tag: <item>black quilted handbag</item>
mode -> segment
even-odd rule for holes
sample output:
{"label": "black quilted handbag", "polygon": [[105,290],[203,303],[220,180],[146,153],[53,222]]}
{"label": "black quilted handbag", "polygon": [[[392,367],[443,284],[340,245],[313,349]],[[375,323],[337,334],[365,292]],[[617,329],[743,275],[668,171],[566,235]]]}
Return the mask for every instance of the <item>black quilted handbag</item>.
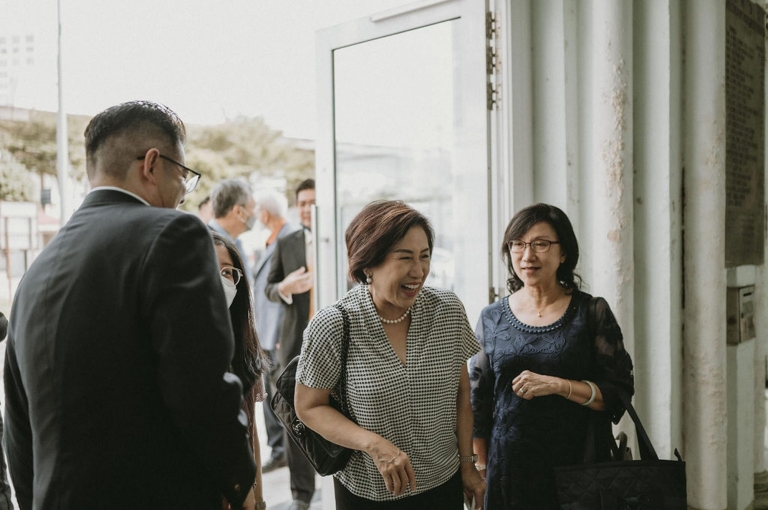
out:
{"label": "black quilted handbag", "polygon": [[[635,424],[641,460],[617,460],[553,468],[561,510],[687,510],[685,463],[676,449],[675,454],[678,460],[660,460],[627,394],[622,392],[621,397],[624,405]],[[608,431],[609,439],[616,456],[618,449]]]}
{"label": "black quilted handbag", "polygon": [[[271,401],[271,406],[275,414],[283,425],[289,438],[299,447],[318,473],[323,476],[332,475],[345,467],[354,450],[343,447],[327,440],[300,421],[296,415],[294,403],[295,378],[299,355],[286,366],[276,382],[276,391]],[[349,318],[346,311],[340,304],[336,304],[343,317],[343,334],[341,364],[341,374],[338,394],[339,401],[332,397],[330,401],[331,405],[352,420],[346,405],[346,365],[349,342]]]}

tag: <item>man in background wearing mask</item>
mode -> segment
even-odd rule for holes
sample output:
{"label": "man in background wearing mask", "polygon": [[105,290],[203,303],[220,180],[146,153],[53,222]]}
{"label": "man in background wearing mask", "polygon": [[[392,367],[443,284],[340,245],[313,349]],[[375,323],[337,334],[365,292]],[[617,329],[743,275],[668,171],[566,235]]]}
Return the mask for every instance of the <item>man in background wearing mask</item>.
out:
{"label": "man in background wearing mask", "polygon": [[213,207],[214,219],[209,222],[209,227],[229,239],[236,245],[241,256],[249,283],[254,282],[248,256],[245,252],[241,240],[237,238],[243,233],[252,229],[258,219],[255,211],[256,203],[249,186],[245,181],[237,179],[225,179],[216,184],[211,193],[211,200]]}

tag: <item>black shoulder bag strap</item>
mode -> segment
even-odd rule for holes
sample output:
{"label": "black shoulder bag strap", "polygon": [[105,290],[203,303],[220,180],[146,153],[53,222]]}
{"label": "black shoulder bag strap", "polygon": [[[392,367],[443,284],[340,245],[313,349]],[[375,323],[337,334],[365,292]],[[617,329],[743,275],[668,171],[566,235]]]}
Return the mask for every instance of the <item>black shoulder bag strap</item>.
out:
{"label": "black shoulder bag strap", "polygon": [[342,314],[343,324],[343,334],[341,360],[341,370],[339,386],[340,411],[354,422],[351,411],[348,407],[347,400],[347,362],[350,339],[350,321],[349,316],[346,310],[339,302],[334,305]]}

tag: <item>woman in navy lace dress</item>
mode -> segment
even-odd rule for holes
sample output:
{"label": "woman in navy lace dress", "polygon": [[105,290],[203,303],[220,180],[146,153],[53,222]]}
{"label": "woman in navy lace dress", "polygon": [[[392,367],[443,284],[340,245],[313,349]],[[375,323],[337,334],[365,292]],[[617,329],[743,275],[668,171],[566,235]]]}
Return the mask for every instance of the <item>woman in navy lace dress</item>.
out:
{"label": "woman in navy lace dress", "polygon": [[478,468],[486,476],[487,486],[485,510],[542,510],[559,509],[552,466],[580,463],[583,458],[589,421],[609,426],[609,419],[617,423],[624,410],[617,393],[618,388],[633,394],[632,362],[624,348],[621,331],[606,301],[579,291],[580,279],[574,272],[579,256],[578,244],[571,223],[563,211],[548,204],[536,204],[520,211],[512,218],[505,232],[502,253],[511,274],[507,284],[511,294],[482,310],[476,333],[483,348],[470,363],[471,398],[474,415],[474,448],[479,457]]}

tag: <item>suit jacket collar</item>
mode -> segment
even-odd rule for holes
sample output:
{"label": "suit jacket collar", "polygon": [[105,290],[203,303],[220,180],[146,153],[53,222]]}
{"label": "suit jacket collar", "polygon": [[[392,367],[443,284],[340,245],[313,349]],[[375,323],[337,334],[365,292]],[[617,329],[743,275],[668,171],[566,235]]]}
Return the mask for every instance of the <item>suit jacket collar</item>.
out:
{"label": "suit jacket collar", "polygon": [[131,195],[123,191],[111,188],[96,188],[89,192],[86,196],[82,203],[81,207],[87,207],[110,204],[117,203],[133,204],[142,205],[146,205],[138,199]]}

